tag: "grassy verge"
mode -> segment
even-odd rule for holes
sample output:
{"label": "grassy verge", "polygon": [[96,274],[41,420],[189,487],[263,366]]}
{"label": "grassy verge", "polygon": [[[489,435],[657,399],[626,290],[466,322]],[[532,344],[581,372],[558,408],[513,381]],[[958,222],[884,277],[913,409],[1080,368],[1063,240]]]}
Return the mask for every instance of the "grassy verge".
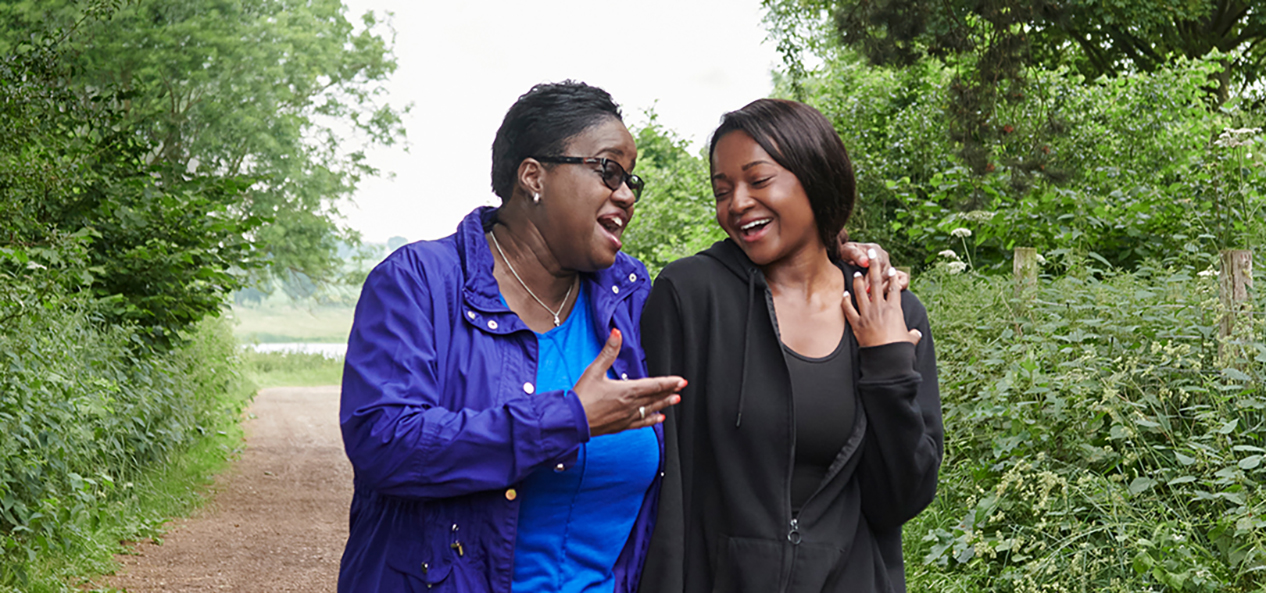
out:
{"label": "grassy verge", "polygon": [[336,385],[342,383],[343,359],[331,359],[319,354],[289,353],[278,352],[260,353],[248,349],[244,353],[245,371],[249,379],[261,388],[288,386],[313,386]]}

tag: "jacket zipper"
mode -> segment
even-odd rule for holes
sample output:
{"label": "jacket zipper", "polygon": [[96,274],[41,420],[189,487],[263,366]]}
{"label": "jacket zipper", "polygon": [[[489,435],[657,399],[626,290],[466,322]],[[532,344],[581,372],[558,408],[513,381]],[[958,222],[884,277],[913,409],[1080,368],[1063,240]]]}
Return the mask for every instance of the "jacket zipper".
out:
{"label": "jacket zipper", "polygon": [[[784,483],[785,489],[786,513],[789,518],[787,538],[790,546],[783,555],[783,565],[779,581],[779,591],[786,593],[790,586],[799,544],[801,540],[798,519],[792,512],[791,505],[791,497],[792,481],[795,463],[795,451],[796,433],[794,396],[791,391],[790,380],[790,370],[786,368],[786,363],[784,357],[784,366],[788,374],[788,400],[790,435],[788,451],[788,467]],[[781,339],[771,295],[767,286],[764,292],[769,317],[774,328],[781,349]]]}

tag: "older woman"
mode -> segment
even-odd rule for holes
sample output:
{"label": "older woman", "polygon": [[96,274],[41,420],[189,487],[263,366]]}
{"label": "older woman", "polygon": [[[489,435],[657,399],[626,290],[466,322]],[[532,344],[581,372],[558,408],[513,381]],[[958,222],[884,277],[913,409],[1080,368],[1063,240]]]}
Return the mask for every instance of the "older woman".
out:
{"label": "older woman", "polygon": [[616,104],[603,90],[571,82],[536,86],[510,108],[493,144],[493,186],[503,206],[477,209],[465,218],[453,236],[400,248],[369,275],[359,302],[347,353],[340,418],[346,450],[356,472],[349,536],[340,571],[339,591],[509,591],[634,590],[650,532],[660,465],[660,410],[676,402],[685,383],[680,377],[646,378],[637,324],[650,283],[643,265],[618,251],[643,183],[631,174],[637,151]]}
{"label": "older woman", "polygon": [[710,159],[717,221],[729,237],[700,254],[669,264],[656,281],[643,316],[643,340],[651,373],[679,374],[690,379],[682,404],[667,411],[665,465],[659,520],[640,589],[655,593],[710,592],[904,592],[901,526],[933,500],[942,453],[942,427],[934,352],[925,308],[896,282],[884,287],[885,273],[872,264],[867,271],[840,261],[835,242],[854,205],[854,177],[846,150],[828,121],[812,107],[796,102],[764,99],[726,115],[711,141]]}

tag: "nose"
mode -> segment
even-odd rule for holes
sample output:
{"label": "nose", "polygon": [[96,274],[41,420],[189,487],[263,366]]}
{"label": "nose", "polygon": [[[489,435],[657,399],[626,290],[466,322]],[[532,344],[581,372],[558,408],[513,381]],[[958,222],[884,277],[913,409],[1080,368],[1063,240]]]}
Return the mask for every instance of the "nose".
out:
{"label": "nose", "polygon": [[732,195],[728,201],[729,211],[733,214],[739,215],[751,208],[755,203],[755,201],[747,190],[743,185],[739,185],[732,190]]}
{"label": "nose", "polygon": [[626,182],[621,182],[618,188],[612,192],[611,199],[618,205],[626,210],[633,207],[638,198],[631,189]]}

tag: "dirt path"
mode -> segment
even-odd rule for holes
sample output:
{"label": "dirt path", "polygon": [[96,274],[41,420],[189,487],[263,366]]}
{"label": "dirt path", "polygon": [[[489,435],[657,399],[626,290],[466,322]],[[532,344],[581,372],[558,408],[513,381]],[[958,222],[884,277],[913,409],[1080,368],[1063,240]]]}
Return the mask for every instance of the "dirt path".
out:
{"label": "dirt path", "polygon": [[173,524],[160,545],[145,543],[136,548],[139,555],[119,557],[124,566],[107,583],[130,593],[223,591],[316,593],[335,591],[339,560],[346,537],[347,510],[351,497],[352,472],[343,452],[337,422],[339,390],[336,386],[311,388],[274,388],[260,391],[249,411],[256,416],[245,424],[248,446],[232,470],[218,480],[213,501],[195,517]]}

